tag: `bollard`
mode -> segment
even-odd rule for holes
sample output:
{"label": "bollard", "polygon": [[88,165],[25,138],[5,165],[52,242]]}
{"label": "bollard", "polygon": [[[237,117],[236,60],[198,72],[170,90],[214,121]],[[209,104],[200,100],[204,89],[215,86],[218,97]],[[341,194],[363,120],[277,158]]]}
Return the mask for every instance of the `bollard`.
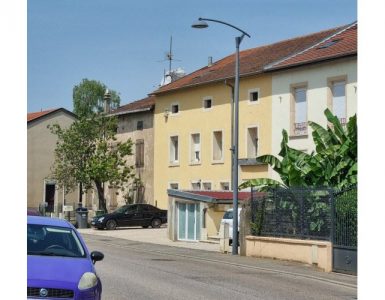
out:
{"label": "bollard", "polygon": [[229,251],[229,224],[227,223],[221,223],[220,228],[219,234],[220,242],[220,252],[224,253],[228,253]]}

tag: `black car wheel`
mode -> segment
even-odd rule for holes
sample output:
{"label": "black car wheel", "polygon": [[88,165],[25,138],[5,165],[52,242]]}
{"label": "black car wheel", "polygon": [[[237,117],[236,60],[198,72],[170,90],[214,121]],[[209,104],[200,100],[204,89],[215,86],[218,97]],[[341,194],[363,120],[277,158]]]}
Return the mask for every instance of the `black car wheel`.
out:
{"label": "black car wheel", "polygon": [[108,220],[106,224],[106,229],[109,230],[115,230],[117,225],[116,221],[114,220]]}
{"label": "black car wheel", "polygon": [[159,228],[161,225],[161,220],[159,219],[153,219],[151,223],[151,227],[154,228]]}

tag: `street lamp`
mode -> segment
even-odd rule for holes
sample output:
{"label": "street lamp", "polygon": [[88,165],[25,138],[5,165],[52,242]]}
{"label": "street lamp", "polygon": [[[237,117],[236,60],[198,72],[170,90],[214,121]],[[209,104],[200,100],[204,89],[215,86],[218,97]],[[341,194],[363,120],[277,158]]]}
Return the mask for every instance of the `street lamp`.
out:
{"label": "street lamp", "polygon": [[249,34],[235,26],[225,22],[219,20],[203,18],[199,18],[191,27],[200,29],[209,27],[206,21],[220,23],[226,25],[235,29],[242,33],[242,35],[235,38],[236,47],[235,60],[235,78],[234,101],[234,116],[232,116],[232,120],[234,120],[234,128],[232,133],[233,137],[233,144],[231,148],[232,154],[232,178],[233,200],[233,233],[232,254],[237,256],[238,252],[238,185],[238,151],[239,129],[239,47],[245,35],[250,38]]}

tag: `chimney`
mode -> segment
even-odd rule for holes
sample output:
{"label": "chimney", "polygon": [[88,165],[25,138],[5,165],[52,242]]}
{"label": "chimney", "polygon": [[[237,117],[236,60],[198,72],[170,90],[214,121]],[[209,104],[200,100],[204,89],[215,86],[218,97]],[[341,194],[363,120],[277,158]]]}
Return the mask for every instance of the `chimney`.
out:
{"label": "chimney", "polygon": [[208,67],[212,66],[213,62],[212,60],[212,56],[209,56],[208,59]]}
{"label": "chimney", "polygon": [[106,89],[106,92],[105,92],[103,100],[104,100],[104,112],[107,114],[111,113],[110,112],[110,108],[111,94],[110,94],[108,89]]}

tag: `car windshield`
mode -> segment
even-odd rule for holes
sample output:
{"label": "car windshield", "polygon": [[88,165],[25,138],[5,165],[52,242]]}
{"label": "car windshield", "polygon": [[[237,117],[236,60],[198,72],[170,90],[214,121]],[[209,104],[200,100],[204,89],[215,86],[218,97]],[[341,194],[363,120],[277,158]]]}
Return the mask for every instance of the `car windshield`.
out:
{"label": "car windshield", "polygon": [[85,257],[86,255],[85,251],[78,237],[73,229],[46,225],[28,224],[27,227],[27,254],[30,255],[58,256],[73,257]]}
{"label": "car windshield", "polygon": [[114,211],[117,213],[123,213],[127,210],[127,206],[123,206],[121,207],[120,207]]}
{"label": "car windshield", "polygon": [[233,219],[233,212],[232,211],[228,211],[224,214],[223,219]]}

